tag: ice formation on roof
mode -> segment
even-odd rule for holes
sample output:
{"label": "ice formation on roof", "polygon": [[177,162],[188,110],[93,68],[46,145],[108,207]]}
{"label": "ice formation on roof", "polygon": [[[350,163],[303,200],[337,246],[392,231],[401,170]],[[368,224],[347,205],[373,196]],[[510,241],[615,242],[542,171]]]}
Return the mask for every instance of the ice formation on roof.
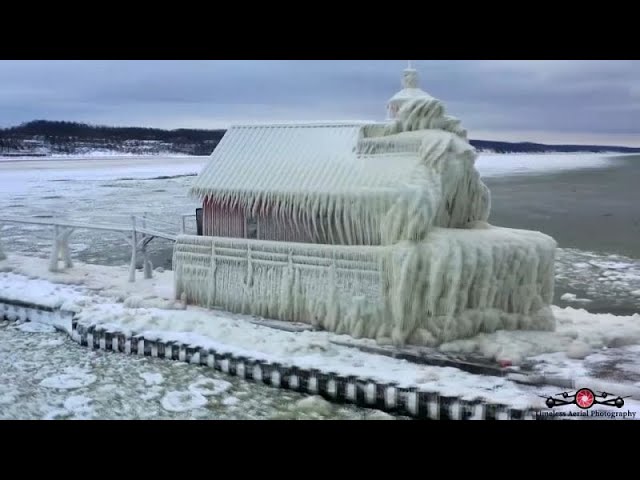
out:
{"label": "ice formation on roof", "polygon": [[367,244],[371,245],[392,244],[397,240],[423,240],[432,226],[461,228],[469,222],[488,219],[489,193],[474,167],[476,152],[466,141],[466,133],[457,119],[447,116],[441,102],[430,97],[412,99],[403,105],[395,121],[387,124],[345,124],[232,127],[215,150],[210,161],[192,186],[192,193],[201,198],[215,198],[223,208],[240,208],[255,215],[269,208],[277,211],[278,216],[295,219],[299,228],[312,232],[322,228],[331,242],[350,245]]}
{"label": "ice formation on roof", "polygon": [[553,329],[554,321],[549,307],[553,294],[555,241],[542,233],[497,228],[488,224],[491,204],[490,193],[475,168],[476,155],[459,120],[447,115],[444,104],[417,88],[417,72],[410,68],[405,71],[403,92],[393,98],[394,117],[386,123],[341,123],[234,127],[227,132],[191,191],[202,199],[213,199],[224,208],[239,208],[250,214],[274,211],[274,221],[288,221],[311,238],[322,238],[327,245],[184,237],[177,242],[174,258],[176,269],[176,293],[198,303],[253,314],[312,323],[329,330],[388,341],[429,345],[501,329]]}

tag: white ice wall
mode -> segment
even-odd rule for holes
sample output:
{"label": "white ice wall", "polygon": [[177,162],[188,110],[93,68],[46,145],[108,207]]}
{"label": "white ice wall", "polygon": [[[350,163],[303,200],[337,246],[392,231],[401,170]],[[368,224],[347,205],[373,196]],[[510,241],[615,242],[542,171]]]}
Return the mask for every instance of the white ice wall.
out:
{"label": "white ice wall", "polygon": [[177,298],[185,292],[190,302],[209,307],[217,307],[236,312],[307,323],[335,332],[375,339],[382,343],[432,345],[485,332],[519,329],[549,330],[554,328],[554,320],[548,307],[553,294],[555,242],[551,238],[536,232],[497,228],[480,223],[472,229],[435,229],[426,242],[404,242],[388,247],[352,247],[269,242],[209,237],[181,236],[176,244],[174,258]]}
{"label": "white ice wall", "polygon": [[386,257],[383,270],[387,280],[388,289],[384,294],[390,311],[391,337],[394,344],[434,345],[455,339],[466,338],[482,332],[493,332],[499,330],[552,330],[556,325],[549,306],[553,296],[554,278],[555,241],[542,233],[492,227],[479,222],[474,229],[436,229],[429,235],[428,240],[420,243],[404,242],[394,246]]}
{"label": "white ice wall", "polygon": [[218,307],[232,311],[312,324],[334,331],[358,335],[363,326],[358,324],[361,316],[373,316],[372,322],[382,322],[383,314],[379,311],[384,305],[382,293],[380,248],[368,247],[351,248],[347,247],[208,237],[183,236],[178,239],[174,250],[175,290],[177,299],[185,292],[189,302],[209,307]]}

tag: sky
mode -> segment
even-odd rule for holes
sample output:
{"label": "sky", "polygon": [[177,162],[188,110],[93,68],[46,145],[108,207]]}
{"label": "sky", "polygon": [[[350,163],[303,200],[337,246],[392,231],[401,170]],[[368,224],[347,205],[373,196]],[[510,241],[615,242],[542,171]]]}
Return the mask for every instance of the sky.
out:
{"label": "sky", "polygon": [[[28,61],[0,60],[0,127],[6,127],[37,119],[77,121],[94,124],[167,128],[224,128],[234,123],[309,120],[385,120],[387,100],[399,90],[402,71],[408,65],[406,60],[274,60],[200,61],[184,60],[166,61],[114,60],[110,61],[64,60]],[[413,64],[419,72],[423,89],[445,103],[448,113],[461,119],[472,139],[561,143],[640,146],[640,61],[476,60],[414,60]]]}

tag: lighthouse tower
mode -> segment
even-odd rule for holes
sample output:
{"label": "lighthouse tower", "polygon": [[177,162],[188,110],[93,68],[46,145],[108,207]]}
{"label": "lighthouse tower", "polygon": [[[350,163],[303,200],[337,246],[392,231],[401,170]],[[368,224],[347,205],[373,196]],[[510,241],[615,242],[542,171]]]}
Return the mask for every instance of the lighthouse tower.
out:
{"label": "lighthouse tower", "polygon": [[419,87],[419,76],[417,70],[413,68],[412,61],[408,61],[408,67],[403,71],[402,82],[402,89],[389,100],[387,106],[387,111],[388,119],[395,119],[399,110],[405,102],[411,99],[419,97],[424,97],[431,98],[431,96]]}

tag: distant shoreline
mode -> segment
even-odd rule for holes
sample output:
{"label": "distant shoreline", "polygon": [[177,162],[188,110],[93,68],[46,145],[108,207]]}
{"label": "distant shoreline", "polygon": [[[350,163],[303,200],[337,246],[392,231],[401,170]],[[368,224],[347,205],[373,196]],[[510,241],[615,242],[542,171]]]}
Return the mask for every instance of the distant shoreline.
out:
{"label": "distant shoreline", "polygon": [[192,155],[172,153],[144,154],[135,154],[119,153],[115,154],[105,153],[91,153],[89,154],[51,155],[28,155],[18,156],[20,155],[6,156],[0,153],[0,162],[55,161],[97,160],[120,159],[147,159],[160,158],[165,159],[169,158],[182,159],[207,158],[209,155]]}
{"label": "distant shoreline", "polygon": [[[75,122],[36,120],[18,126],[7,128],[0,128],[0,158],[30,157],[35,158],[49,158],[49,155],[81,157],[102,156],[208,156],[213,152],[226,133],[225,129],[211,130],[179,129],[173,130],[133,127],[114,127],[84,124]],[[621,154],[640,153],[640,147],[632,147],[609,145],[547,144],[527,142],[513,142],[490,140],[470,139],[469,143],[480,153],[505,154],[560,154],[564,153],[583,154],[591,153],[600,154],[616,153]]]}
{"label": "distant shoreline", "polygon": [[[129,158],[134,159],[172,158],[179,159],[208,158],[211,155],[194,155],[168,152],[139,154],[135,153],[109,152],[90,152],[83,154],[6,154],[0,153],[0,162],[23,161],[57,161],[88,160],[125,159]],[[520,156],[531,155],[539,156],[580,155],[624,156],[629,156],[638,155],[640,152],[622,152],[613,150],[607,151],[577,151],[573,152],[561,151],[527,152],[513,151],[497,152],[489,150],[477,150],[478,155]]]}

